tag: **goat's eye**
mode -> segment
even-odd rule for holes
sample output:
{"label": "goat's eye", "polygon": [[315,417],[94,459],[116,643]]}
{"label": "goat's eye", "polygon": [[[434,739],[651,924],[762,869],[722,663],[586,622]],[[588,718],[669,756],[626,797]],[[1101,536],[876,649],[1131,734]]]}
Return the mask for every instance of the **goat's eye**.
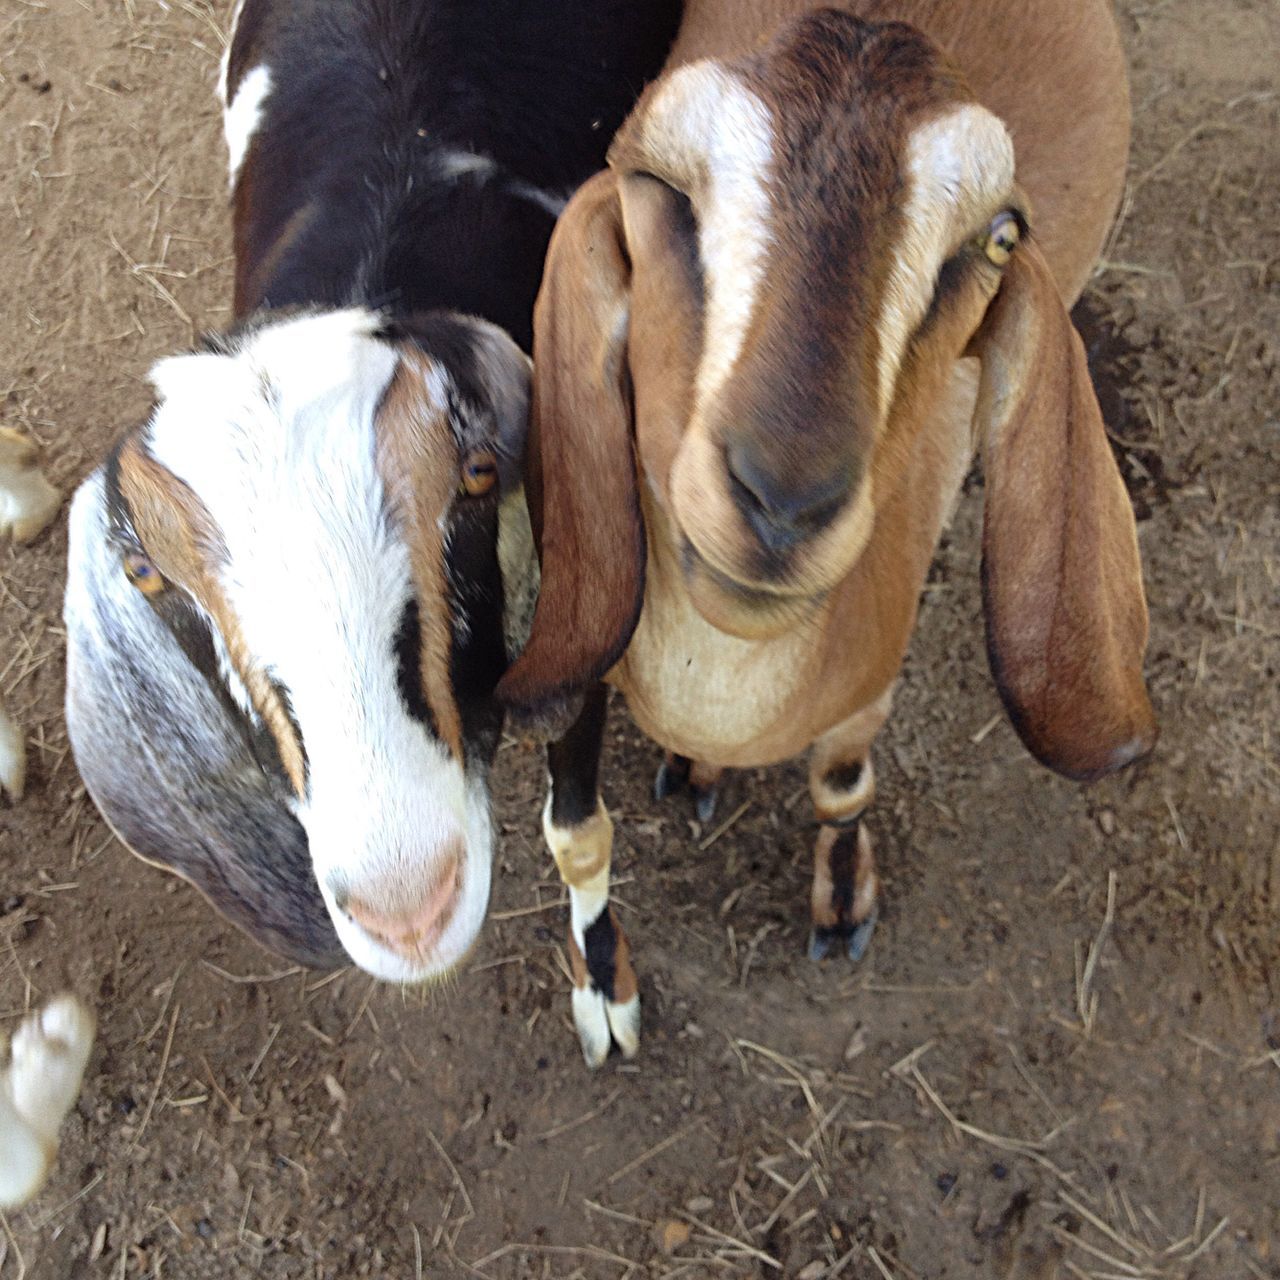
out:
{"label": "goat's eye", "polygon": [[483,496],[492,490],[498,478],[497,461],[493,451],[482,449],[470,452],[464,460],[462,469],[461,486],[466,495],[473,497]]}
{"label": "goat's eye", "polygon": [[166,589],[167,583],[152,561],[144,555],[137,553],[129,553],[124,556],[123,563],[124,572],[130,583],[145,595],[150,596],[158,595]]}
{"label": "goat's eye", "polygon": [[1002,267],[1008,263],[1020,240],[1021,228],[1017,218],[1011,211],[1005,211],[998,215],[992,222],[982,243],[985,256],[996,266]]}

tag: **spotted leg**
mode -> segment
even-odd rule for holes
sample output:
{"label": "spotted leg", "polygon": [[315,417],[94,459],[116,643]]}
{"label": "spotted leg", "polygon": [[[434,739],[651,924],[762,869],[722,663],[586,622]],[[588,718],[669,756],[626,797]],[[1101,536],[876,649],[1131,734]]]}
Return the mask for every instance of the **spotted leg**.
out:
{"label": "spotted leg", "polygon": [[688,788],[693,799],[697,818],[704,823],[710,822],[714,817],[718,800],[718,784],[725,770],[721,768],[667,752],[655,778],[654,793],[656,799],[663,800]]}
{"label": "spotted leg", "polygon": [[627,940],[608,901],[612,835],[612,823],[598,792],[599,763],[606,715],[607,689],[601,684],[586,697],[580,717],[560,741],[547,747],[550,789],[543,817],[544,835],[569,893],[571,912],[570,953],[574,984],[572,1012],[587,1066],[595,1068],[606,1059],[612,1040],[627,1058],[634,1056],[639,1047],[641,1007]]}
{"label": "spotted leg", "polygon": [[875,795],[874,773],[869,754],[872,741],[890,711],[891,690],[887,690],[879,699],[820,738],[814,747],[810,767],[810,789],[820,826],[814,850],[814,872],[811,903],[812,921],[809,952],[812,959],[820,960],[839,948],[855,961],[863,958],[877,922],[880,885],[870,838],[862,817]]}

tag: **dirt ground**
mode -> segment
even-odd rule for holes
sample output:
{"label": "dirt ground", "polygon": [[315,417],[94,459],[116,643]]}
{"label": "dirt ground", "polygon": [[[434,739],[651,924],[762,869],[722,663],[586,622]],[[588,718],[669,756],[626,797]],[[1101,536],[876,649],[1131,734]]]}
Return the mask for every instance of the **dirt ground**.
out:
{"label": "dirt ground", "polygon": [[[1081,317],[1139,517],[1153,623],[1148,669],[1164,732],[1154,759],[1117,779],[1080,789],[1034,765],[1000,716],[984,658],[976,578],[980,485],[969,492],[933,573],[895,717],[880,743],[874,828],[887,890],[884,922],[861,968],[804,959],[810,818],[800,765],[732,777],[712,831],[649,796],[656,754],[616,710],[605,791],[619,821],[618,897],[641,967],[646,1039],[639,1060],[586,1073],[568,1019],[561,894],[539,840],[540,762],[519,744],[505,744],[496,783],[503,836],[491,921],[470,967],[447,989],[409,997],[349,970],[330,978],[288,968],[224,925],[188,887],[135,861],[111,839],[80,788],[61,721],[63,525],[22,551],[0,548],[0,687],[29,732],[32,786],[22,806],[0,812],[0,1028],[68,984],[97,1004],[102,1036],[53,1181],[35,1205],[0,1222],[0,1277],[70,1277],[771,1276],[865,1280],[983,1277],[1280,1277],[1280,412],[1276,365],[1280,330],[1280,10],[1274,0],[1121,0],[1137,124],[1128,201]],[[69,489],[146,408],[148,363],[226,320],[230,287],[223,159],[213,85],[229,3],[200,0],[4,0],[0,7],[0,276],[6,283],[0,342],[0,419],[41,439],[53,478]]]}

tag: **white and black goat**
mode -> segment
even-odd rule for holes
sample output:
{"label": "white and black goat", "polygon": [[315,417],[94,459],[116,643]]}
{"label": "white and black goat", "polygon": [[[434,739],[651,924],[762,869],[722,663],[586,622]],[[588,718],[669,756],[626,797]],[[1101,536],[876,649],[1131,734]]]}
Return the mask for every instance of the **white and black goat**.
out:
{"label": "white and black goat", "polygon": [[222,84],[234,206],[236,327],[154,367],[155,410],[80,487],[71,513],[67,714],[76,759],[95,802],[132,851],[189,879],[228,917],[275,951],[312,965],[354,962],[386,980],[420,981],[448,971],[472,946],[487,906],[492,844],[486,776],[502,718],[492,690],[507,664],[503,606],[528,583],[504,581],[499,532],[518,525],[532,308],[553,223],[568,193],[601,166],[608,140],[665,54],[674,30],[675,0],[308,0],[244,0],[237,13]]}

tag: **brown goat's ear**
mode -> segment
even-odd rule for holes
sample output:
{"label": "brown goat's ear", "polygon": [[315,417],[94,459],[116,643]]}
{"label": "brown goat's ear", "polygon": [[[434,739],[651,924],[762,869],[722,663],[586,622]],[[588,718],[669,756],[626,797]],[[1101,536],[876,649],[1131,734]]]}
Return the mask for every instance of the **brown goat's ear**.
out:
{"label": "brown goat's ear", "polygon": [[577,696],[617,661],[634,631],[643,597],[646,542],[636,488],[629,373],[627,363],[630,279],[617,178],[605,172],[584,185],[561,216],[550,245],[542,289],[535,309],[533,407],[526,461],[526,484],[541,563],[541,584],[529,642],[497,687],[498,698],[510,709],[521,727],[553,737],[576,708]]}
{"label": "brown goat's ear", "polygon": [[976,416],[983,448],[986,489],[982,573],[989,658],[1002,700],[1023,742],[1040,761],[1070,778],[1099,777],[1149,753],[1158,732],[1141,673],[1148,628],[1133,512],[1111,453],[1080,340],[1070,322],[1046,264],[1033,243],[1024,243],[1015,253],[973,345],[983,364]]}

